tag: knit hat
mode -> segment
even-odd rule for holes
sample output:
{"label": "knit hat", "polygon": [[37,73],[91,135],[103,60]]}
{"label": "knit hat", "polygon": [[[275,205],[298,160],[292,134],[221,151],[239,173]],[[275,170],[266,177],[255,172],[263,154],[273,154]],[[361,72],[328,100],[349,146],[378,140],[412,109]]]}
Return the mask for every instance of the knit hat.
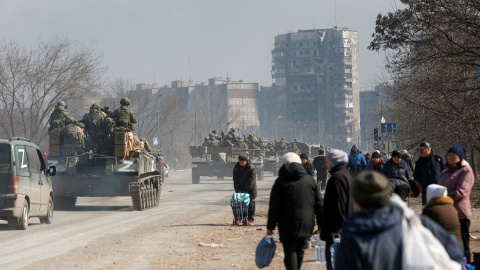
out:
{"label": "knit hat", "polygon": [[295,163],[302,164],[300,157],[298,154],[291,152],[289,152],[284,155],[283,156],[280,162],[280,167],[288,163]]}
{"label": "knit hat", "polygon": [[327,155],[327,159],[328,158],[336,164],[344,164],[348,163],[348,155],[344,151],[337,149],[331,149]]}
{"label": "knit hat", "polygon": [[405,149],[404,148],[401,152],[402,154],[407,153],[409,152]]}
{"label": "knit hat", "polygon": [[456,145],[452,145],[447,152],[447,154],[449,153],[453,153],[458,155],[462,161],[465,157],[465,155],[466,151],[464,147],[460,144],[454,144]]}
{"label": "knit hat", "polygon": [[392,157],[397,156],[401,156],[401,153],[397,150],[393,150],[391,154]]}
{"label": "knit hat", "polygon": [[373,158],[371,159],[376,158],[381,158],[381,157],[380,153],[377,152],[373,152],[371,157]]}
{"label": "knit hat", "polygon": [[248,158],[245,154],[241,154],[238,156],[238,160],[241,161],[241,160],[246,161],[248,160]]}
{"label": "knit hat", "polygon": [[324,150],[322,149],[320,149],[319,152],[320,155],[324,155]]}
{"label": "knit hat", "polygon": [[303,157],[303,159],[307,159],[308,161],[308,155],[306,153],[302,153],[300,156],[301,160]]}
{"label": "knit hat", "polygon": [[426,192],[426,196],[427,202],[436,197],[446,197],[447,195],[447,188],[444,186],[443,186],[436,184],[432,184],[428,186]]}
{"label": "knit hat", "polygon": [[353,197],[357,204],[363,207],[368,209],[373,208],[380,208],[388,204],[389,200],[390,190],[391,192],[390,184],[387,178],[382,174],[375,171],[364,171],[356,176],[353,185]]}

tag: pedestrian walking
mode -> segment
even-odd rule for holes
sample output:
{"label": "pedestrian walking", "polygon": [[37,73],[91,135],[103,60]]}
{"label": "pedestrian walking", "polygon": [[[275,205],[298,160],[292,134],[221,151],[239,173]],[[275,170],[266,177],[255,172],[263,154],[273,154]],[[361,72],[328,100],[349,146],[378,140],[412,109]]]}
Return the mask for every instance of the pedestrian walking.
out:
{"label": "pedestrian walking", "polygon": [[[248,193],[250,197],[250,202],[248,208],[248,225],[254,225],[255,207],[255,200],[257,196],[256,171],[253,165],[245,154],[238,155],[238,161],[233,170],[233,181],[234,185],[235,193]],[[237,219],[237,225],[241,225],[241,221]]]}
{"label": "pedestrian walking", "polygon": [[441,173],[446,167],[444,159],[440,156],[435,153],[428,142],[422,142],[419,147],[420,157],[415,163],[415,171],[413,175],[414,179],[420,183],[422,190],[422,205],[425,205],[427,201],[426,198],[426,189],[428,185],[433,184],[437,184]]}
{"label": "pedestrian walking", "polygon": [[162,180],[162,184],[165,180],[165,173],[168,166],[163,156],[164,155],[159,154],[157,161],[157,167],[160,171]]}
{"label": "pedestrian walking", "polygon": [[461,227],[461,236],[463,244],[464,253],[468,263],[471,263],[471,254],[469,244],[469,235],[470,221],[472,217],[472,214],[470,198],[470,194],[475,181],[474,173],[471,167],[465,159],[465,148],[459,144],[451,146],[447,152],[447,156],[448,168],[442,171],[438,184],[446,187],[448,196],[453,199],[455,208],[456,208]]}
{"label": "pedestrian walking", "polygon": [[333,237],[341,235],[342,231],[342,225],[348,215],[354,212],[353,199],[351,193],[351,189],[353,182],[353,178],[352,176],[345,166],[348,161],[348,155],[343,151],[336,149],[331,149],[327,156],[326,163],[327,168],[332,176],[329,180],[326,187],[324,201],[324,217],[321,228],[321,239],[326,242],[326,248],[325,255],[327,263],[327,270],[331,270],[332,268],[330,248],[333,243]]}
{"label": "pedestrian walking", "polygon": [[364,157],[358,149],[356,145],[353,145],[351,149],[350,155],[348,155],[348,162],[346,166],[349,170],[353,176],[363,171],[367,165],[366,161]]}
{"label": "pedestrian walking", "polygon": [[382,169],[382,173],[388,178],[394,178],[403,177],[407,180],[413,180],[413,178],[410,173],[408,167],[407,163],[403,160],[402,159],[401,153],[397,150],[393,150],[391,156],[391,157],[385,164]]}
{"label": "pedestrian walking", "polygon": [[370,171],[376,171],[380,173],[381,173],[382,169],[384,165],[383,161],[382,161],[380,153],[376,152],[372,152],[372,157],[369,163],[367,163],[365,170]]}
{"label": "pedestrian walking", "polygon": [[307,174],[314,176],[315,175],[314,170],[314,168],[312,164],[308,159],[308,154],[304,153],[303,152],[300,156],[301,162],[304,167],[306,170]]}
{"label": "pedestrian walking", "polygon": [[276,225],[278,227],[280,238],[285,252],[284,263],[286,269],[300,269],[303,261],[304,251],[306,248],[315,226],[315,218],[318,224],[321,224],[323,203],[319,190],[312,176],[308,174],[302,165],[300,157],[294,153],[290,152],[285,154],[282,158],[279,171],[279,175],[274,184],[271,191],[269,205],[267,227],[267,234],[272,235]]}
{"label": "pedestrian walking", "polygon": [[316,171],[317,181],[317,185],[321,185],[321,190],[322,192],[325,188],[327,182],[327,178],[328,172],[326,166],[326,159],[323,148],[319,150],[319,155],[317,155],[314,159],[312,164],[314,167]]}
{"label": "pedestrian walking", "polygon": [[[405,269],[403,265],[406,261],[403,235],[405,231],[401,224],[404,217],[404,210],[391,202],[389,198],[390,186],[388,180],[384,175],[374,171],[367,171],[357,175],[353,183],[352,192],[355,203],[356,212],[347,217],[343,225],[341,241],[335,252],[335,270],[382,270],[386,269],[393,270]],[[458,263],[459,270],[463,260],[463,255],[457,241],[454,236],[449,234],[439,225],[428,218],[420,216],[421,222],[439,241],[448,255],[446,261],[450,259]],[[325,202],[325,210],[328,207]]]}
{"label": "pedestrian walking", "polygon": [[427,199],[427,203],[423,209],[422,214],[428,217],[443,227],[447,232],[452,234],[456,236],[459,243],[462,248],[463,244],[461,236],[461,227],[460,222],[458,217],[458,213],[454,206],[454,202],[453,199],[447,196],[447,187],[435,184],[432,184],[427,187],[426,193]]}

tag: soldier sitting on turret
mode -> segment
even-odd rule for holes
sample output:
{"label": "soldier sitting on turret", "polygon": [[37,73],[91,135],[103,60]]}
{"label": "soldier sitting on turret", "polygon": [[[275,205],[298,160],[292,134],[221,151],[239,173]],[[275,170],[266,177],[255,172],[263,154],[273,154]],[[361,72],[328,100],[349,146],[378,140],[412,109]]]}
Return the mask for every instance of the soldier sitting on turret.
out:
{"label": "soldier sitting on turret", "polygon": [[55,129],[62,128],[66,126],[65,121],[68,116],[69,118],[69,113],[65,110],[67,107],[66,103],[63,101],[58,101],[56,105],[54,110],[50,116],[49,122],[50,126],[49,128],[49,132],[54,130]]}
{"label": "soldier sitting on turret", "polygon": [[137,123],[137,119],[135,113],[129,109],[130,102],[129,99],[124,97],[120,100],[121,107],[114,111],[113,116],[114,114],[115,120],[115,125],[118,130],[134,131],[135,125],[133,124]]}
{"label": "soldier sitting on turret", "polygon": [[103,119],[106,118],[106,113],[102,111],[100,105],[96,103],[95,103],[91,105],[89,113],[85,114],[83,117],[82,121],[85,125],[85,130],[93,137],[95,137],[95,133],[100,129],[102,122]]}
{"label": "soldier sitting on turret", "polygon": [[141,138],[140,140],[144,145],[144,149],[148,152],[152,152],[152,150],[149,144],[147,139],[145,138]]}
{"label": "soldier sitting on turret", "polygon": [[[68,156],[75,155],[79,155],[84,153],[85,145],[85,135],[83,131],[84,125],[82,123],[76,124],[73,117],[69,117],[65,120],[66,125],[63,129],[63,143],[64,155]],[[83,126],[82,128],[77,125]]]}

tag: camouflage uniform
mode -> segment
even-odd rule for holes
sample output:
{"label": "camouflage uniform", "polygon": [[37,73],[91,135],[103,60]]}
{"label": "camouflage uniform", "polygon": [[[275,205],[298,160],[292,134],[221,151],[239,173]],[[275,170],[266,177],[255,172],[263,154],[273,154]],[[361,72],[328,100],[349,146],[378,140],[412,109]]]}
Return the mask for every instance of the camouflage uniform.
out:
{"label": "camouflage uniform", "polygon": [[[79,155],[84,153],[85,143],[85,136],[82,128],[77,125],[72,117],[68,117],[65,122],[66,126],[64,127],[62,132],[63,134],[63,143],[64,155],[68,156],[75,155]],[[80,123],[80,125],[84,125]]]}
{"label": "camouflage uniform", "polygon": [[145,138],[141,138],[140,141],[144,143],[144,149],[148,152],[152,152],[151,146],[149,144],[147,139]]}
{"label": "camouflage uniform", "polygon": [[116,128],[128,131],[134,131],[135,123],[137,123],[137,119],[136,116],[133,111],[132,111],[127,107],[131,104],[128,98],[122,98],[120,102],[122,106],[118,109],[114,111],[113,116],[114,114]]}
{"label": "camouflage uniform", "polygon": [[100,105],[99,105],[95,103],[91,105],[89,113],[85,114],[83,117],[82,121],[85,125],[85,128],[88,134],[89,134],[93,137],[97,136],[98,135],[93,133],[98,133],[99,128],[101,127],[101,123],[104,118],[106,117],[106,113],[102,111]]}
{"label": "camouflage uniform", "polygon": [[68,116],[69,118],[69,113],[65,110],[67,107],[64,101],[58,101],[56,105],[54,110],[50,116],[49,121],[49,132],[55,130],[53,129],[62,128],[66,126],[65,121]]}
{"label": "camouflage uniform", "polygon": [[114,123],[112,119],[107,117],[102,121],[101,134],[102,134],[99,138],[99,139],[95,141],[98,147],[98,153],[102,155],[106,155],[111,156],[114,154],[114,129],[113,125]]}

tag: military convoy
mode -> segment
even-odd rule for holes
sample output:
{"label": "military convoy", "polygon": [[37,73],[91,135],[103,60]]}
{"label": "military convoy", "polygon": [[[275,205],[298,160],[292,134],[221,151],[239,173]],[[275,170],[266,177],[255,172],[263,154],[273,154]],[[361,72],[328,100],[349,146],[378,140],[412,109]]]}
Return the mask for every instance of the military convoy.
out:
{"label": "military convoy", "polygon": [[[133,134],[135,120],[135,114],[128,109],[130,102],[127,98],[121,98],[121,108],[116,110],[112,115],[116,115],[114,128],[112,119],[108,118],[108,114],[100,112],[100,105],[94,104],[90,109],[90,114],[99,116],[90,121],[85,115],[83,120],[87,125],[83,123],[68,123],[69,119],[65,118],[67,125],[62,128],[63,123],[59,123],[58,127],[53,125],[49,133],[49,141],[48,162],[57,167],[57,176],[52,179],[53,187],[56,198],[56,205],[65,208],[75,207],[77,197],[98,197],[131,196],[134,210],[141,210],[158,206],[161,192],[161,174],[156,168],[157,158],[145,148],[145,142],[141,142],[138,137]],[[95,127],[88,131],[92,136],[86,136],[83,130],[86,126]],[[70,133],[75,135],[72,140],[68,140]]]}

